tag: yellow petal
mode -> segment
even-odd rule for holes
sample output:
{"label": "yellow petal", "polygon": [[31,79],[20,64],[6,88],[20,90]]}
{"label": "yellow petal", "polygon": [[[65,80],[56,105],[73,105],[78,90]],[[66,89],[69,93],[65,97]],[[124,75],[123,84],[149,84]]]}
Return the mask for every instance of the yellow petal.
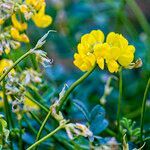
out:
{"label": "yellow petal", "polygon": [[128,46],[128,42],[121,34],[113,33],[115,32],[111,32],[107,35],[106,42],[111,46],[113,46],[121,48],[126,48]]}
{"label": "yellow petal", "polygon": [[14,13],[11,17],[12,22],[14,27],[20,31],[23,31],[27,29],[27,24],[25,23],[20,23],[17,19],[15,14]]}
{"label": "yellow petal", "polygon": [[97,58],[101,57],[106,58],[106,56],[109,54],[107,54],[110,50],[110,46],[106,43],[102,44],[96,44],[94,47],[94,53],[96,57]]}
{"label": "yellow petal", "polygon": [[4,19],[0,18],[0,24],[1,26],[4,22]]}
{"label": "yellow petal", "polygon": [[91,64],[91,66],[94,66],[96,61],[94,54],[90,53],[88,53],[86,57],[89,61]]}
{"label": "yellow petal", "polygon": [[114,60],[109,60],[108,62],[107,60],[107,65],[109,72],[113,73],[118,71],[119,66],[117,62]]}
{"label": "yellow petal", "polygon": [[117,35],[119,36],[119,40],[120,42],[121,48],[124,48],[128,46],[128,40],[120,34],[121,35]]}
{"label": "yellow petal", "polygon": [[43,5],[47,5],[46,4],[44,0],[36,0],[36,3],[34,3],[34,6],[36,10],[40,10]]}
{"label": "yellow petal", "polygon": [[109,54],[109,59],[112,59],[117,60],[121,53],[120,49],[117,47],[111,47],[109,52],[110,56]]}
{"label": "yellow petal", "polygon": [[7,48],[4,50],[6,54],[9,54],[10,52],[10,48]]}
{"label": "yellow petal", "polygon": [[12,38],[18,41],[26,43],[29,43],[29,39],[27,35],[24,33],[22,34],[21,35],[17,29],[12,27],[11,30],[11,34]]}
{"label": "yellow petal", "polygon": [[84,72],[89,70],[89,66],[88,65],[84,63],[84,65],[83,63],[80,67],[80,70]]}
{"label": "yellow petal", "polygon": [[77,53],[74,54],[74,58],[75,60],[73,62],[76,67],[77,67],[82,71],[88,71],[94,64],[95,66],[95,62],[96,60],[94,55],[89,53],[88,55],[81,55]]}
{"label": "yellow petal", "polygon": [[98,42],[103,43],[104,41],[104,33],[100,30],[94,30],[89,33],[92,35],[93,35],[97,43]]}
{"label": "yellow petal", "polygon": [[135,53],[135,47],[133,45],[129,45],[127,48],[127,51],[133,53]]}
{"label": "yellow petal", "polygon": [[28,12],[28,8],[27,5],[23,4],[20,6],[20,11],[23,13],[27,13]]}
{"label": "yellow petal", "polygon": [[12,38],[17,39],[19,39],[19,31],[15,28],[12,27],[11,30],[11,34]]}
{"label": "yellow petal", "polygon": [[34,15],[33,14],[32,20],[33,20],[37,27],[42,28],[48,27],[52,22],[52,17],[48,15],[45,15],[45,5],[43,5],[41,9],[40,8],[39,12]]}
{"label": "yellow petal", "polygon": [[29,43],[29,39],[27,35],[25,34],[21,34],[19,38],[19,40],[20,42]]}
{"label": "yellow petal", "polygon": [[116,34],[113,32],[111,32],[107,35],[106,42],[112,46],[113,45],[115,40],[116,40]]}
{"label": "yellow petal", "polygon": [[134,57],[133,53],[128,53],[121,55],[118,59],[118,61],[122,66],[126,67],[127,66],[133,61]]}
{"label": "yellow petal", "polygon": [[98,66],[103,70],[104,68],[104,59],[102,58],[98,58],[97,61]]}
{"label": "yellow petal", "polygon": [[89,52],[93,51],[92,50],[92,45],[93,47],[96,42],[96,40],[93,35],[89,34],[86,34],[82,36],[81,41],[82,44],[88,46],[86,47],[91,48],[91,50]]}
{"label": "yellow petal", "polygon": [[87,54],[88,52],[88,48],[84,45],[81,43],[79,43],[77,47],[78,51],[79,54],[84,55],[82,54]]}

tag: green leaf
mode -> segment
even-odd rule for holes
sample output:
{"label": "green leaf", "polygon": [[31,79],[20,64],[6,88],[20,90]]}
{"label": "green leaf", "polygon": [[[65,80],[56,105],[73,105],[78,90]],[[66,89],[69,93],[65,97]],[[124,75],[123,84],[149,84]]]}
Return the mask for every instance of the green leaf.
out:
{"label": "green leaf", "polygon": [[107,128],[108,124],[108,122],[105,118],[104,120],[105,114],[105,112],[104,107],[103,109],[100,105],[96,105],[92,110],[91,112],[90,119],[90,129],[94,134],[95,135],[96,135],[100,133]]}
{"label": "green leaf", "polygon": [[88,121],[90,121],[89,113],[85,106],[81,101],[77,100],[73,100],[73,104],[81,111],[87,120]]}

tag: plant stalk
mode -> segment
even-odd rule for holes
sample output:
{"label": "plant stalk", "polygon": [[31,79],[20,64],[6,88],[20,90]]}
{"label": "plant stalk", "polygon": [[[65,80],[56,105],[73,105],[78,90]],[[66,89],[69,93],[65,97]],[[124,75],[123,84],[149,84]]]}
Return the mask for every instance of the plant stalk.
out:
{"label": "plant stalk", "polygon": [[51,114],[51,110],[49,110],[49,111],[41,126],[37,134],[36,141],[38,141],[40,137],[44,127],[47,122],[47,121]]}
{"label": "plant stalk", "polygon": [[146,104],[146,99],[148,92],[148,91],[150,84],[150,77],[149,79],[146,86],[144,94],[142,103],[141,116],[140,126],[141,136],[141,141],[143,138],[142,139],[143,135],[144,121],[145,112]]}
{"label": "plant stalk", "polygon": [[119,91],[118,104],[117,117],[117,126],[119,132],[120,122],[121,112],[121,108],[122,94],[122,66],[119,71]]}
{"label": "plant stalk", "polygon": [[57,128],[47,135],[43,137],[43,138],[36,142],[28,148],[27,149],[27,150],[31,150],[36,146],[43,142],[49,138],[53,135],[60,130],[65,127],[66,123],[64,124],[63,124],[57,127]]}
{"label": "plant stalk", "polygon": [[64,103],[67,102],[68,99],[67,99],[70,93],[82,82],[93,72],[96,67],[96,66],[95,64],[92,68],[83,75],[68,88],[70,89],[67,90],[62,98],[61,100],[60,98],[59,106],[57,108],[57,112],[61,109]]}
{"label": "plant stalk", "polygon": [[32,97],[28,94],[25,94],[25,98],[26,97],[32,101],[32,102],[36,104],[43,110],[48,113],[49,111],[49,109],[48,108],[44,106],[40,103],[37,101]]}
{"label": "plant stalk", "polygon": [[21,117],[18,121],[19,125],[19,149],[22,150],[23,148],[22,135],[22,119]]}
{"label": "plant stalk", "polygon": [[[61,109],[63,105],[67,100],[67,98],[69,95],[75,88],[76,87],[82,82],[92,73],[96,66],[95,64],[91,69],[82,76],[75,82],[71,85],[69,89],[66,91],[64,95],[60,101],[59,106],[57,108],[57,112]],[[47,115],[40,128],[37,135],[36,140],[36,141],[39,140],[40,137],[43,129],[48,119],[51,114],[51,110],[50,109]]]}
{"label": "plant stalk", "polygon": [[2,73],[2,76],[0,78],[0,82],[4,79],[9,72],[20,62],[33,52],[33,49],[30,50],[19,58],[19,59],[16,60],[14,64],[10,67],[9,68],[3,75]]}
{"label": "plant stalk", "polygon": [[[7,98],[6,94],[5,83],[5,78],[4,78],[2,86],[3,94],[4,107],[5,115],[7,123],[8,128],[10,131],[10,125],[11,119],[9,115],[9,107]],[[13,150],[13,147],[12,138],[10,134],[10,145],[12,150]]]}

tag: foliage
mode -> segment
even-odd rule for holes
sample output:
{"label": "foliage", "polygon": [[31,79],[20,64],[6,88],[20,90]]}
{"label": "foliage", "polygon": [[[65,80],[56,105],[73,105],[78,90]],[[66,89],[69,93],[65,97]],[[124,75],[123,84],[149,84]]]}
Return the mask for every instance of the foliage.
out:
{"label": "foliage", "polygon": [[[95,0],[79,0],[75,1],[63,0],[0,0],[0,112],[3,116],[0,117],[0,148],[20,150],[25,149],[54,149],[63,150],[67,149],[71,150],[75,149],[84,150],[93,149],[97,150],[102,149],[149,149],[149,129],[150,123],[149,119],[150,111],[149,98],[150,94],[149,90],[150,82],[150,57],[149,53],[150,45],[149,40],[150,38],[149,17],[145,10],[141,7],[141,2],[134,0],[103,0],[99,1]],[[149,6],[149,2],[143,0],[142,7]]]}

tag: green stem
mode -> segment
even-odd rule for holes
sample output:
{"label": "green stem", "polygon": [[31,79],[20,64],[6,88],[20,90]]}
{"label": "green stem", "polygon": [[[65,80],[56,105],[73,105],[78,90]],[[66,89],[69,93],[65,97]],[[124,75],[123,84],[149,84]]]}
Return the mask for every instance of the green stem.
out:
{"label": "green stem", "polygon": [[23,148],[22,135],[22,119],[23,118],[19,119],[19,133],[20,131],[19,135],[20,133],[19,138],[19,149],[22,150]]}
{"label": "green stem", "polygon": [[122,68],[120,68],[119,73],[119,91],[118,104],[117,117],[117,123],[118,130],[119,132],[120,123],[120,119],[121,113],[120,109],[121,111],[121,107],[122,93]]}
{"label": "green stem", "polygon": [[116,133],[110,129],[108,128],[104,130],[110,135],[114,137],[117,137]]}
{"label": "green stem", "polygon": [[148,80],[144,94],[142,104],[141,117],[140,125],[141,133],[141,139],[142,141],[143,134],[144,120],[145,113],[146,99],[148,91],[150,84],[150,77],[149,80]]}
{"label": "green stem", "polygon": [[[33,88],[35,87],[31,86],[28,86],[30,92],[29,92],[31,96],[32,94],[32,97],[37,98],[40,103],[42,104],[44,101],[43,97],[37,92],[39,91]],[[45,107],[46,107],[46,106],[45,105]]]}
{"label": "green stem", "polygon": [[33,52],[33,49],[30,50],[19,58],[20,59],[17,59],[15,63],[0,77],[0,82],[4,79],[9,72],[20,62],[29,55]]}
{"label": "green stem", "polygon": [[146,137],[148,138],[143,139],[143,141],[150,141],[150,137]]}
{"label": "green stem", "polygon": [[[72,92],[74,88],[87,78],[92,72],[95,68],[95,66],[93,67],[87,72],[82,76],[75,82],[71,85],[71,86],[65,93],[63,97],[60,101],[58,108],[57,106],[57,111],[58,111],[62,108],[63,104],[67,101],[67,98],[71,92]],[[40,138],[42,131],[48,119],[51,114],[51,110],[50,109],[46,117],[39,130],[36,138],[36,141]]]}
{"label": "green stem", "polygon": [[[4,107],[6,120],[7,122],[8,129],[10,130],[10,124],[11,120],[9,114],[9,109],[8,105],[9,107],[7,98],[6,93],[5,84],[5,80],[4,78],[2,86],[3,92],[3,93]],[[10,145],[12,150],[13,150],[13,147],[12,138],[10,134]]]}
{"label": "green stem", "polygon": [[126,118],[128,118],[132,119],[138,117],[141,113],[141,108],[138,109],[130,113],[125,115]]}
{"label": "green stem", "polygon": [[38,105],[41,109],[48,113],[49,111],[49,109],[48,108],[44,106],[40,103],[37,101],[32,97],[28,94],[25,94],[25,98],[26,97],[34,103]]}
{"label": "green stem", "polygon": [[[42,123],[40,119],[33,113],[31,111],[29,112],[30,114],[36,121],[39,125],[42,125]],[[45,125],[44,129],[48,132],[49,132],[49,130]]]}
{"label": "green stem", "polygon": [[[30,59],[33,65],[33,68],[38,71],[40,71],[39,68],[38,64],[33,55],[32,56],[31,54]],[[31,49],[31,44],[29,42],[27,45],[26,43],[27,49]],[[26,32],[26,34],[27,34],[27,33]]]}
{"label": "green stem", "polygon": [[36,139],[36,141],[38,141],[40,137],[44,127],[47,121],[51,114],[51,110],[49,110],[49,111],[41,126],[38,132]]}
{"label": "green stem", "polygon": [[37,134],[37,132],[34,128],[33,126],[32,128],[32,126],[28,120],[27,121],[26,117],[23,117],[24,120],[28,126],[34,134]]}
{"label": "green stem", "polygon": [[10,125],[9,122],[10,124],[9,119],[8,109],[7,105],[8,107],[7,103],[7,99],[5,85],[5,80],[3,80],[3,86],[2,87],[3,91],[3,95],[4,107],[5,115],[8,127],[8,129],[10,129]]}
{"label": "green stem", "polygon": [[57,107],[57,111],[59,111],[62,107],[64,103],[68,100],[67,98],[72,91],[82,82],[91,74],[96,67],[96,65],[94,66],[87,72],[76,81],[72,84],[68,90],[67,90],[62,98],[61,100],[60,98],[59,106]]}
{"label": "green stem", "polygon": [[[72,145],[66,141],[60,139],[59,136],[53,135],[53,136],[56,141],[57,142],[58,142],[64,147],[67,149],[71,149],[69,150],[74,149]],[[42,123],[40,119],[33,113],[31,112],[29,112],[30,114],[33,118],[33,120],[34,118],[36,122],[40,125],[42,125]],[[45,126],[44,128],[47,133],[48,133],[51,131]]]}
{"label": "green stem", "polygon": [[36,142],[27,149],[27,150],[31,150],[32,149],[36,146],[43,142],[49,138],[53,135],[60,130],[65,127],[66,123],[64,124],[63,124],[59,126],[54,130],[50,133],[38,141]]}

